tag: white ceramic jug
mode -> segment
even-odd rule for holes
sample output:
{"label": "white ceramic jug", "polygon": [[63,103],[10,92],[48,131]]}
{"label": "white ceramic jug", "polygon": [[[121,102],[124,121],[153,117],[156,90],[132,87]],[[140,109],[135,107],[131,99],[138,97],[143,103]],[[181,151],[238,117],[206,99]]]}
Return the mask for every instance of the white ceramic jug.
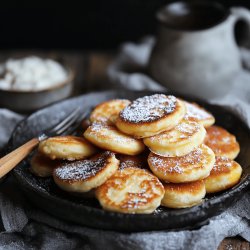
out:
{"label": "white ceramic jug", "polygon": [[233,8],[229,11],[219,4],[210,2],[180,2],[170,3],[157,13],[157,17],[160,22],[159,32],[149,63],[149,72],[152,77],[160,83],[172,90],[182,93],[193,95],[208,99],[215,97],[222,96],[228,92],[233,83],[233,79],[241,69],[241,63],[239,51],[235,36],[235,27],[238,20],[245,21],[250,26],[250,12],[244,8]]}

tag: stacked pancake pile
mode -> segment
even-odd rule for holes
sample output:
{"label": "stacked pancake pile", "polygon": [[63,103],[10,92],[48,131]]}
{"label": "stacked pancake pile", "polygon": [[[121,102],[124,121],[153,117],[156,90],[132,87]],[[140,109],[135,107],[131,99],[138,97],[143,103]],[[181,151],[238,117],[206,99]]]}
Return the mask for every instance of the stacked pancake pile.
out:
{"label": "stacked pancake pile", "polygon": [[97,198],[101,206],[106,210],[124,213],[151,213],[160,205],[172,208],[181,208],[190,207],[201,203],[206,194],[222,191],[235,185],[239,181],[242,171],[241,165],[232,160],[239,154],[239,145],[234,136],[222,128],[213,125],[215,121],[213,115],[196,104],[187,102],[172,96],[167,96],[163,94],[157,94],[139,98],[133,101],[121,99],[107,101],[96,106],[90,115],[89,124],[82,137],[69,136],[53,137],[40,143],[38,152],[31,161],[31,169],[34,174],[43,177],[53,176],[55,183],[62,189],[68,192],[80,194]]}

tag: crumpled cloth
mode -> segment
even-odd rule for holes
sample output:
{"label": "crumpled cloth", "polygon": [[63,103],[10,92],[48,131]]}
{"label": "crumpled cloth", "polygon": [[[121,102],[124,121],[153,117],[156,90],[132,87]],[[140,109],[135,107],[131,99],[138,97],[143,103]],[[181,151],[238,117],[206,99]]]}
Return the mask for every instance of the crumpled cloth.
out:
{"label": "crumpled cloth", "polygon": [[[189,250],[216,249],[222,240],[226,237],[240,235],[250,242],[250,215],[249,211],[250,203],[250,193],[246,193],[238,202],[221,214],[210,219],[208,224],[198,229],[192,230],[185,230],[176,232],[170,231],[160,231],[133,233],[124,233],[112,231],[107,231],[89,228],[62,221],[42,211],[38,208],[33,206],[25,199],[17,185],[11,177],[1,183],[0,196],[0,208],[3,226],[3,230],[0,235],[0,249],[95,249],[106,249],[115,250],[131,249],[152,250],[150,249]],[[164,88],[144,74],[148,58],[155,39],[149,38],[138,44],[128,43],[122,46],[120,53],[117,58],[108,70],[108,74],[115,87],[142,90],[147,89],[159,91],[164,90]],[[242,49],[242,58],[245,68],[239,75],[231,92],[226,96],[220,100],[212,100],[211,102],[226,106],[241,118],[250,128],[250,75],[246,69],[250,69],[250,52],[246,50]],[[16,123],[23,117],[8,110],[0,109],[0,148],[5,145]]]}

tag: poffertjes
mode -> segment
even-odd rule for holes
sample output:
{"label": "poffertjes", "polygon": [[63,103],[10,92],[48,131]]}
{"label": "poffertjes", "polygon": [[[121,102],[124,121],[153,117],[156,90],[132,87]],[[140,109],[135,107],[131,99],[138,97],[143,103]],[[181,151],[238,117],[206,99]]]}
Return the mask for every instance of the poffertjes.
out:
{"label": "poffertjes", "polygon": [[235,159],[236,158],[240,151],[240,147],[238,141],[237,143],[236,137],[223,128],[222,128],[218,126],[212,126],[208,128],[207,127],[207,132],[206,137],[204,143],[211,148],[214,152],[216,156],[224,156],[231,159]]}
{"label": "poffertjes", "polygon": [[67,135],[69,136],[63,136],[51,137],[39,143],[38,151],[48,157],[54,160],[55,159],[59,159],[72,161],[74,160],[83,159],[93,155],[97,150],[94,146],[85,139],[81,137],[71,136]]}
{"label": "poffertjes", "polygon": [[102,185],[96,189],[96,196],[101,205],[105,210],[123,213],[145,213],[143,214],[151,213],[159,206],[164,195],[164,188],[159,179],[147,171],[142,169],[136,168],[126,168],[122,170],[119,170],[110,178]]}
{"label": "poffertjes", "polygon": [[234,186],[235,185],[239,182],[242,173],[242,169],[240,165],[236,162],[226,157],[224,157],[216,156],[216,161],[211,171],[209,176],[205,179],[206,192],[209,193],[213,193],[222,191]]}
{"label": "poffertjes", "polygon": [[210,173],[211,169],[212,169],[215,162],[215,156],[213,152],[210,148],[203,144],[197,148],[190,153],[184,156],[180,157],[165,157],[159,156],[153,153],[149,153],[148,162],[149,166],[153,173],[160,179],[166,182],[178,183],[189,182],[203,179],[207,177]]}
{"label": "poffertjes", "polygon": [[94,108],[90,115],[81,122],[81,131],[77,130],[75,134],[84,132],[83,137],[69,136],[56,136],[40,142],[37,155],[31,159],[31,170],[36,176],[47,177],[52,176],[57,186],[71,195],[83,198],[97,198],[101,206],[105,210],[114,212],[146,214],[154,212],[159,205],[171,208],[188,208],[202,203],[206,193],[216,193],[232,187],[240,181],[242,170],[241,166],[233,160],[238,154],[240,149],[239,144],[234,136],[221,127],[214,126],[215,120],[214,116],[196,103],[191,103],[171,95],[159,94],[154,94],[131,101],[124,99],[115,99],[102,102]]}
{"label": "poffertjes", "polygon": [[123,99],[113,99],[115,100],[111,100],[103,102],[97,105],[92,112],[90,116],[90,120],[92,123],[95,122],[99,122],[111,125],[113,125],[121,110],[122,110],[131,103],[129,100]]}
{"label": "poffertjes", "polygon": [[185,115],[185,117],[191,120],[197,121],[202,124],[205,128],[210,126],[214,124],[215,123],[215,119],[213,115],[209,112],[195,103],[191,103],[186,101],[182,101],[185,103],[187,111]]}
{"label": "poffertjes", "polygon": [[162,131],[169,130],[176,126],[184,116],[186,112],[186,108],[184,104],[174,96],[168,96],[161,94],[154,94],[156,95],[147,96],[134,100],[133,102],[121,111],[116,121],[116,125],[119,130],[125,133],[133,136],[137,138],[142,138],[152,136],[161,133]]}
{"label": "poffertjes", "polygon": [[160,205],[165,206],[171,208],[185,208],[194,206],[201,203],[203,198],[205,197],[206,192],[205,185],[203,180],[193,182],[185,183],[177,183],[179,184],[172,183],[168,183],[164,184],[165,193],[163,198]]}
{"label": "poffertjes", "polygon": [[183,119],[179,124],[172,129],[161,133],[157,135],[143,139],[144,144],[150,149],[150,151],[158,155],[168,157],[172,157],[183,156],[189,153],[203,143],[206,134],[206,130],[202,125],[195,121],[191,121],[187,119]]}
{"label": "poffertjes", "polygon": [[66,191],[73,192],[87,192],[94,188],[98,187],[107,181],[117,170],[119,166],[119,160],[117,160],[114,153],[106,151],[108,152],[101,153],[87,160],[81,160],[73,162],[69,162],[62,164],[59,168],[54,169],[53,173],[53,177],[56,184],[62,189]]}
{"label": "poffertjes", "polygon": [[140,154],[143,150],[144,152],[145,147],[141,140],[136,139],[119,131],[116,127],[110,125],[99,123],[92,123],[87,129],[84,133],[84,137],[89,141],[98,147],[107,150],[123,154],[131,155],[135,155]]}

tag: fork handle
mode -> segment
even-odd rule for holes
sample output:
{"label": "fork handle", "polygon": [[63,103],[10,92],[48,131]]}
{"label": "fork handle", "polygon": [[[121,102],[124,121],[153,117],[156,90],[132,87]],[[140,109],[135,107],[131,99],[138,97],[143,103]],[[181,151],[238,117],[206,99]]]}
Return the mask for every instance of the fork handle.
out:
{"label": "fork handle", "polygon": [[0,160],[0,178],[4,176],[8,173],[21,161],[34,149],[34,147],[38,145],[39,141],[39,139],[38,138],[34,138],[32,139],[16,149],[3,157]]}

